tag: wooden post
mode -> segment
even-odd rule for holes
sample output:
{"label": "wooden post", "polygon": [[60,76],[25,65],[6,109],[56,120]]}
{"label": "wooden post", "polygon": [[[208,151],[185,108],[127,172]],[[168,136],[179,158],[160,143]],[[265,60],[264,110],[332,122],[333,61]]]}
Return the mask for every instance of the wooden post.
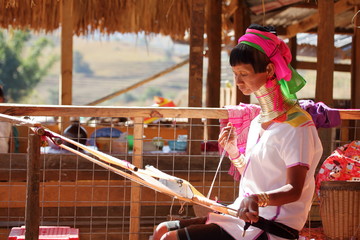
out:
{"label": "wooden post", "polygon": [[[202,107],[202,90],[203,82],[202,84],[203,74],[203,61],[204,39],[204,32],[205,0],[191,0],[191,15],[190,38],[190,49],[189,72],[189,96],[188,103],[189,107]],[[189,133],[189,146],[188,150],[193,155],[201,153],[201,140],[203,137],[202,132],[202,128],[198,127],[201,125],[201,119],[192,119],[190,128]]]}
{"label": "wooden post", "polygon": [[[140,227],[141,205],[141,187],[139,184],[132,181],[131,184],[131,192],[130,215],[130,227],[129,240],[139,240]],[[134,135],[133,157],[132,161],[133,165],[138,166],[136,167],[143,168],[143,158],[142,154],[143,150],[143,118],[137,116],[134,120],[134,131],[133,135]]]}
{"label": "wooden post", "polygon": [[[245,1],[239,0],[232,0],[236,2],[237,8],[234,14],[234,28],[235,34],[234,45],[237,45],[238,39],[245,33],[246,29],[250,24],[251,22],[249,9],[247,7],[245,3]],[[236,104],[243,103],[250,103],[250,96],[247,96],[242,93],[238,88],[234,82],[234,91],[236,100]]]}
{"label": "wooden post", "polygon": [[72,105],[72,82],[73,52],[73,0],[61,0],[61,61],[61,78],[59,91],[60,97],[60,105]]}
{"label": "wooden post", "polygon": [[[222,36],[221,32],[222,26],[221,16],[222,10],[222,0],[213,0],[211,1],[207,1],[207,13],[206,17],[207,25],[207,39],[208,51],[207,55],[208,59],[208,66],[206,86],[206,107],[214,107],[218,108],[220,104],[221,73],[221,52]],[[215,125],[219,125],[219,120],[213,119],[209,119],[208,122],[208,139],[211,140],[217,140],[219,133],[219,127]]]}
{"label": "wooden post", "polygon": [[295,69],[297,68],[297,41],[296,34],[295,36],[289,39],[289,41],[288,45],[290,49],[292,56],[291,66]]}
{"label": "wooden post", "polygon": [[[73,0],[61,0],[60,3],[61,32],[61,72],[59,84],[59,105],[72,105],[72,78],[73,56]],[[64,130],[65,128],[70,122],[68,117],[61,117],[60,120],[60,130]]]}
{"label": "wooden post", "polygon": [[190,49],[189,72],[189,107],[202,107],[202,89],[203,63],[204,37],[203,39],[204,31],[204,0],[192,0],[191,13],[190,39]]}
{"label": "wooden post", "polygon": [[33,134],[29,135],[28,147],[27,170],[27,185],[26,202],[26,206],[25,225],[26,229],[25,236],[26,240],[37,240],[39,237],[40,213],[39,201],[40,175],[40,136]]}
{"label": "wooden post", "polygon": [[[354,19],[354,32],[352,40],[352,52],[351,75],[351,107],[356,109],[360,109],[360,70],[359,66],[360,62],[360,28],[357,26],[360,26],[360,18],[359,13]],[[352,135],[350,139],[357,139],[360,137],[358,131],[354,131],[350,134]],[[359,120],[354,120],[356,121],[351,121],[350,125],[355,127],[359,125]],[[360,9],[360,5],[355,6],[355,15]]]}
{"label": "wooden post", "polygon": [[318,30],[317,53],[317,69],[316,88],[316,92],[315,97],[316,101],[321,101],[330,106],[333,106],[333,92],[334,58],[334,33],[335,35],[334,26],[334,0],[319,0],[318,3],[319,19]]}
{"label": "wooden post", "polygon": [[[318,3],[319,20],[318,29],[317,56],[317,74],[316,83],[315,100],[323,102],[329,106],[333,107],[333,96],[334,62],[334,36],[335,32],[334,30],[335,26],[334,21],[334,0],[319,0]],[[324,156],[329,156],[332,151],[332,133],[331,129],[320,129],[319,132],[320,139],[322,140],[324,152],[323,153]]]}
{"label": "wooden post", "polygon": [[[360,28],[359,28],[355,26],[360,26],[360,14],[358,14],[356,18],[355,16],[354,23],[354,32],[352,40],[352,54],[351,75],[351,107],[356,109],[360,109],[360,70],[359,66],[360,62]],[[355,12],[354,14],[360,9],[360,5],[355,8]]]}

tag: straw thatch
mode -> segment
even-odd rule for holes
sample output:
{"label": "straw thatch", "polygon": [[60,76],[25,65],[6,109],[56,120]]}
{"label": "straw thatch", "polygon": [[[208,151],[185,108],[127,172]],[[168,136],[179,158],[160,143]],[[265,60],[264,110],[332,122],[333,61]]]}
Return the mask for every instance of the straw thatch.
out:
{"label": "straw thatch", "polygon": [[[79,35],[93,34],[96,30],[108,35],[115,32],[124,33],[137,33],[141,32],[150,33],[158,33],[182,39],[190,26],[190,8],[191,0],[108,0],[73,0],[72,10],[74,23],[74,34]],[[29,28],[35,31],[39,31],[52,32],[60,27],[61,1],[57,0],[0,0],[0,27],[8,29],[10,25],[15,28]]]}
{"label": "straw thatch", "polygon": [[[103,34],[122,33],[139,33],[143,32],[147,34],[153,33],[171,36],[174,40],[183,40],[190,28],[191,0],[0,0],[0,28],[7,28],[12,27],[21,29],[28,28],[36,32],[42,31],[51,32],[61,27],[61,6],[63,1],[72,1],[73,29],[74,35],[85,35],[92,34],[98,31]],[[264,2],[257,0],[245,0],[251,19],[251,23],[268,24],[277,27],[279,34],[286,36],[291,25],[298,25],[297,32],[316,31],[316,24],[309,29],[302,29],[302,20],[306,26],[308,18],[315,14],[317,5],[313,3],[305,3],[301,0],[289,0],[285,3],[281,0],[268,0]],[[341,4],[350,6],[335,15],[335,30],[340,33],[353,33],[352,18],[355,12],[351,5],[359,2],[360,0],[353,0],[349,2],[344,0],[338,0]],[[237,8],[237,0],[222,0],[222,20],[223,42],[227,43],[227,39],[237,23],[234,22],[234,13]],[[265,10],[265,14],[260,14],[258,9]]]}

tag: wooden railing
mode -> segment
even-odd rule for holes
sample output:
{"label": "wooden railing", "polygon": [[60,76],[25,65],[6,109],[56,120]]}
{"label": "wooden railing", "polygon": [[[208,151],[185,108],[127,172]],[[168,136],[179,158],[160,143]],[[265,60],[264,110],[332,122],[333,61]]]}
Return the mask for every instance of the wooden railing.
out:
{"label": "wooden railing", "polygon": [[[189,119],[188,128],[191,128],[191,119],[226,119],[228,116],[227,110],[223,108],[182,108],[178,107],[170,108],[132,107],[118,107],[96,106],[64,106],[34,105],[0,104],[0,113],[15,116],[36,116],[71,117],[111,117],[116,116],[127,117],[133,119],[134,150],[132,156],[132,163],[139,167],[143,167],[144,161],[154,161],[151,159],[147,160],[147,156],[143,154],[143,139],[144,128],[143,119],[151,117],[185,119]],[[131,183],[131,192],[128,201],[130,201],[130,223],[129,238],[133,240],[140,238],[140,230],[141,200],[141,194],[149,194],[149,192],[145,192],[138,187],[136,183]],[[360,110],[340,110],[340,115],[344,125],[346,136],[341,140],[346,141],[352,136],[348,126],[351,126],[351,120],[360,120]],[[193,128],[192,135],[189,140],[204,138],[204,130],[200,130]],[[182,161],[186,158],[199,159],[200,163],[202,156],[197,153],[193,154],[190,152],[185,156],[176,156]],[[231,189],[226,191],[234,192],[231,188],[232,184],[230,178],[223,174],[222,176],[225,182],[221,184],[227,185]],[[20,180],[24,172],[18,173],[9,173]],[[208,162],[216,167],[217,156]],[[209,183],[210,179],[203,179],[199,184]],[[74,173],[69,172],[65,174],[69,180]],[[205,121],[201,121],[202,128],[207,128]],[[192,178],[198,180],[202,177],[197,175]],[[168,164],[165,155],[164,158],[163,164]],[[189,175],[191,173],[184,171],[183,176]],[[84,175],[77,175],[86,180],[85,172]],[[10,154],[7,158],[18,157]],[[74,186],[69,186],[69,188],[74,190]],[[20,164],[22,160],[20,158],[18,162]],[[50,183],[44,183],[44,187]],[[149,203],[144,203],[143,205],[149,205]],[[21,189],[25,186],[21,184]],[[114,203],[109,203],[109,207]],[[163,158],[160,155],[158,159]],[[57,191],[53,189],[50,191]],[[196,147],[194,143],[193,147]]]}
{"label": "wooden railing", "polygon": [[[136,117],[148,118],[149,117],[158,116],[166,118],[197,118],[220,119],[225,119],[228,117],[226,108],[202,108],[180,107],[126,107],[104,106],[84,106],[62,105],[63,106],[55,105],[35,105],[13,104],[0,104],[0,113],[15,116],[52,116],[59,117],[57,116],[72,117],[78,116],[89,117],[109,117],[113,116]],[[360,120],[360,109],[339,109],[341,120]]]}

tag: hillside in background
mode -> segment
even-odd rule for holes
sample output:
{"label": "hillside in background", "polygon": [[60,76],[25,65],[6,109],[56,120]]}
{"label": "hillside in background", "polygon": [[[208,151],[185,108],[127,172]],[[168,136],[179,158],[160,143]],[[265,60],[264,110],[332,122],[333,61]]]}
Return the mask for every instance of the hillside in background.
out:
{"label": "hillside in background", "polygon": [[[110,39],[74,38],[74,51],[81,56],[82,60],[91,70],[92,74],[82,73],[77,73],[74,67],[73,76],[73,105],[84,105],[88,103],[130,86],[164,70],[186,59],[188,54],[188,46],[173,43],[169,38],[130,36],[124,36]],[[113,99],[103,103],[102,105],[148,106],[153,104],[153,95],[160,95],[177,101],[177,103],[183,106],[187,105],[187,96],[188,80],[188,64],[180,68],[138,88]],[[53,68],[51,72],[36,89],[29,101],[35,104],[58,104],[58,98],[59,81],[60,69],[60,61]],[[54,50],[60,57],[60,49],[58,44]]]}
{"label": "hillside in background", "polygon": [[[77,59],[81,62],[84,72],[77,72],[74,66],[73,77],[73,105],[83,105],[130,86],[182,61],[188,57],[189,46],[175,43],[169,37],[152,36],[120,35],[100,38],[95,36],[87,38],[74,37],[74,45],[73,49]],[[174,100],[176,106],[187,106],[188,78],[189,65],[186,65],[178,69],[138,88],[99,105],[128,106],[149,106],[153,104],[153,96],[157,95]],[[58,104],[58,99],[60,68],[60,61],[53,68],[51,72],[36,89],[27,102],[33,104]],[[334,99],[350,99],[350,73],[335,73],[334,94]],[[315,94],[315,87],[316,71],[300,70],[300,74],[304,76],[308,83],[298,95],[299,98],[313,98]],[[228,62],[228,54],[224,51],[222,55],[222,85],[227,81],[232,81],[232,72]],[[51,35],[56,45],[54,53],[60,55],[59,36]],[[316,58],[298,56],[298,60],[316,61]],[[204,59],[204,87],[206,79],[207,60]],[[203,94],[205,95],[205,88]]]}

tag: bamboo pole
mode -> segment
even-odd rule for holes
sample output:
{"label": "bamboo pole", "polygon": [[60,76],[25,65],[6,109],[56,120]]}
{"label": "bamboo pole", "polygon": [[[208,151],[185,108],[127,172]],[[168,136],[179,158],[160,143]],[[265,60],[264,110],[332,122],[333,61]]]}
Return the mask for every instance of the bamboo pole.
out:
{"label": "bamboo pole", "polygon": [[25,238],[28,240],[37,240],[39,236],[40,214],[39,199],[40,177],[40,137],[34,134],[30,134],[29,137],[28,149],[27,168],[27,182],[26,205],[26,210],[25,223],[26,227]]}
{"label": "bamboo pole", "polygon": [[169,73],[183,66],[189,62],[189,59],[187,59],[166,69],[165,70],[154,75],[141,81],[134,84],[126,88],[122,89],[104,97],[89,103],[86,105],[96,105],[111,99],[127,92],[131,90],[139,87],[143,85]]}

